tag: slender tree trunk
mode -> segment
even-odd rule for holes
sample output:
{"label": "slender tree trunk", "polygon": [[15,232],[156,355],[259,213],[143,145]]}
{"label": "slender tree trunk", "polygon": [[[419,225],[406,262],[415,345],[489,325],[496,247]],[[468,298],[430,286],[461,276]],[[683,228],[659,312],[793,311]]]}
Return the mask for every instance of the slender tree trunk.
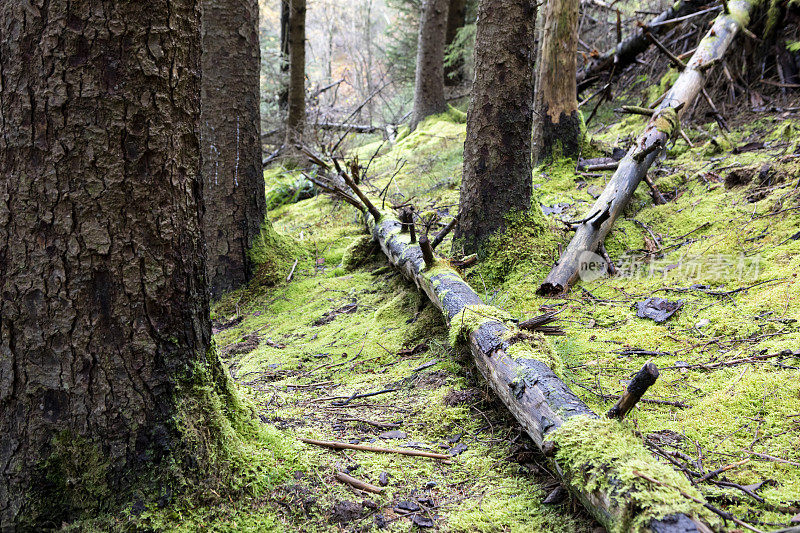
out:
{"label": "slender tree trunk", "polygon": [[533,158],[535,162],[541,162],[552,157],[577,157],[580,150],[581,122],[578,114],[576,80],[579,0],[548,0],[545,4],[544,21],[539,46],[536,77],[533,138]]}
{"label": "slender tree trunk", "polygon": [[203,0],[202,152],[203,156],[202,174],[206,209],[204,220],[207,249],[207,266],[212,297],[218,297],[221,293],[241,286],[251,278],[252,265],[248,255],[254,237],[258,235],[265,216],[265,200],[261,158],[259,92],[260,52],[257,29],[258,19],[258,0]]}
{"label": "slender tree trunk", "polygon": [[446,103],[444,95],[444,69],[443,64],[449,0],[425,0],[419,30],[415,82],[414,104],[410,128],[414,130],[420,121],[430,115],[442,112],[446,109]]}
{"label": "slender tree trunk", "polygon": [[532,186],[531,171],[531,144],[533,77],[533,63],[532,58],[536,12],[536,0],[481,0],[479,5],[475,51],[476,71],[468,117],[458,223],[455,230],[453,253],[474,253],[492,235],[505,227],[505,216],[513,211],[527,211],[530,207]]}
{"label": "slender tree trunk", "polygon": [[[450,0],[449,5],[445,44],[448,48],[454,41],[460,28],[464,26],[466,22],[466,0]],[[444,82],[446,86],[457,86],[463,82],[463,62],[458,62],[445,67],[444,72]]]}
{"label": "slender tree trunk", "polygon": [[289,31],[290,9],[290,0],[281,0],[280,25],[280,70],[282,77],[282,82],[279,97],[279,109],[284,110],[288,109],[288,100],[289,88],[288,81],[290,65]]}
{"label": "slender tree trunk", "polygon": [[302,140],[304,125],[306,117],[305,110],[305,32],[306,0],[290,0],[290,17],[288,38],[289,42],[290,74],[288,100],[288,110],[286,140],[287,145],[291,145]]}
{"label": "slender tree trunk", "polygon": [[58,529],[64,521],[110,508],[135,489],[146,498],[168,497],[178,484],[209,473],[212,436],[219,433],[207,419],[199,391],[217,391],[230,381],[210,345],[209,304],[205,273],[199,142],[201,42],[199,0],[105,1],[50,0],[44,3],[0,2],[0,167],[0,508],[0,531]]}

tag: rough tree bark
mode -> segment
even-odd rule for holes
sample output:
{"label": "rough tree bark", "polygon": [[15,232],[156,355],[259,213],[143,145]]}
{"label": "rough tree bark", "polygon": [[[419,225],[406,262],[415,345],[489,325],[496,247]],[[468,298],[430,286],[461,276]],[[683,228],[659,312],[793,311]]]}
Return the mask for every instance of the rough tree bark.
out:
{"label": "rough tree bark", "polygon": [[180,479],[194,479],[210,465],[213,428],[198,407],[197,389],[218,391],[230,381],[210,345],[209,305],[205,270],[199,145],[201,35],[199,0],[105,1],[52,0],[42,3],[0,2],[0,233],[0,517],[0,531],[55,529],[82,513],[96,513],[123,498],[134,487],[149,487],[140,494],[167,498]]}
{"label": "rough tree bark", "polygon": [[290,63],[289,31],[290,9],[290,0],[281,0],[280,25],[280,70],[282,77],[282,83],[278,98],[279,104],[279,109],[284,110],[288,109],[288,101],[289,87],[288,82]]}
{"label": "rough tree bark", "polygon": [[467,122],[463,174],[460,192],[459,220],[454,233],[453,254],[477,252],[489,237],[505,227],[505,216],[513,211],[525,211],[529,209],[532,189],[531,172],[531,144],[533,76],[533,54],[536,5],[535,0],[481,0],[479,7],[475,51],[475,77]]}
{"label": "rough tree bark", "polygon": [[[464,26],[466,22],[466,10],[467,4],[466,0],[450,0],[449,4],[446,33],[445,46],[449,47],[454,41],[460,28]],[[462,72],[463,62],[458,62],[444,67],[444,82],[445,86],[456,86],[460,84],[464,81]]]}
{"label": "rough tree bark", "polygon": [[645,29],[656,35],[663,33],[674,27],[675,23],[664,24],[665,21],[684,16],[696,10],[702,4],[702,0],[678,0],[660,14],[651,20],[642,28],[637,28],[634,33],[611,49],[600,55],[589,59],[584,67],[577,74],[577,91],[581,92],[593,84],[601,73],[614,68],[615,74],[619,74],[622,70],[635,61],[637,56],[643,52],[652,44],[645,34]]}
{"label": "rough tree bark", "polygon": [[203,220],[207,246],[207,266],[211,297],[218,297],[224,292],[241,286],[251,278],[253,265],[247,254],[265,219],[265,198],[261,159],[260,130],[260,50],[258,36],[258,4],[256,0],[203,0],[203,41],[201,110],[203,164],[202,169],[205,215]]}
{"label": "rough tree bark", "polygon": [[533,145],[533,159],[537,164],[554,156],[577,157],[580,151],[581,124],[577,106],[576,77],[577,63],[578,17],[580,0],[548,0],[545,4],[543,25],[540,37],[536,73],[534,108]]}
{"label": "rough tree bark", "polygon": [[449,0],[424,0],[418,36],[415,82],[414,102],[410,126],[411,130],[415,129],[420,121],[429,116],[443,111],[447,108],[444,93],[444,69],[443,65]]}
{"label": "rough tree bark", "polygon": [[624,210],[637,187],[659,155],[665,153],[667,144],[679,131],[681,114],[690,107],[704,86],[707,71],[724,57],[738,31],[749,23],[750,14],[755,3],[748,0],[731,0],[727,2],[730,13],[720,14],[661,103],[655,110],[643,132],[620,162],[612,178],[587,215],[576,228],[576,232],[568,246],[539,289],[539,294],[556,295],[565,292],[577,281],[582,272],[594,271],[605,263],[593,254],[605,239],[616,220]]}
{"label": "rough tree bark", "polygon": [[286,143],[289,147],[302,140],[306,117],[305,104],[305,32],[306,0],[289,0],[290,4],[289,31],[288,35],[289,47],[289,68],[288,113],[286,125]]}

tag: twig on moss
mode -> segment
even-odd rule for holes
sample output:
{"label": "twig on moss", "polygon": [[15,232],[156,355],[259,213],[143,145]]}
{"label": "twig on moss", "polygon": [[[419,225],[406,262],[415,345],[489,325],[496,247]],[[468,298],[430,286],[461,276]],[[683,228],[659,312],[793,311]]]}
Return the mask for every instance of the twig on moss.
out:
{"label": "twig on moss", "polygon": [[440,232],[436,234],[434,238],[431,242],[431,247],[434,249],[444,240],[449,233],[455,226],[459,218],[459,214],[456,214],[453,219],[453,220],[448,223]]}
{"label": "twig on moss", "polygon": [[352,477],[342,472],[337,472],[335,475],[336,479],[353,487],[361,490],[377,494],[380,494],[384,492],[384,488],[376,486]]}
{"label": "twig on moss", "polygon": [[324,441],[300,437],[299,440],[305,443],[335,449],[348,449],[381,453],[391,453],[403,455],[438,459],[449,462],[453,457],[447,455],[421,451],[401,449],[395,449],[373,446],[353,444],[333,441]]}
{"label": "twig on moss", "polygon": [[609,418],[622,420],[629,411],[633,408],[650,386],[655,383],[659,375],[658,369],[654,363],[648,361],[634,377],[616,404],[605,414]]}

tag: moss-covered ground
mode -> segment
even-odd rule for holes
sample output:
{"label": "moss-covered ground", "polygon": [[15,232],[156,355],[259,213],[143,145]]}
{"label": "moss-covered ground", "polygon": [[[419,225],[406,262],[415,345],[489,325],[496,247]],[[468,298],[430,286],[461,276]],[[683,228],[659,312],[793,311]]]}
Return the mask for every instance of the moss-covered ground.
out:
{"label": "moss-covered ground", "polygon": [[[800,279],[800,162],[796,137],[800,124],[795,116],[742,118],[732,133],[725,134],[714,124],[684,126],[695,148],[679,139],[650,175],[669,202],[657,206],[643,184],[605,242],[608,253],[621,275],[580,282],[565,298],[543,298],[535,292],[571,235],[562,221],[581,219],[612,174],[578,172],[572,160],[534,169],[534,208],[546,214],[544,229],[541,215],[512,219],[508,233],[492,241],[487,258],[466,269],[465,277],[486,302],[519,320],[554,310],[566,335],[546,340],[564,364],[559,373],[583,400],[599,414],[609,409],[632,376],[648,359],[657,363],[662,376],[622,425],[665,463],[669,460],[714,505],[762,529],[788,525],[800,506]],[[406,531],[430,524],[440,531],[591,531],[599,526],[572,499],[543,503],[557,482],[529,439],[488,390],[466,354],[450,345],[443,318],[414,288],[394,271],[367,238],[357,210],[323,194],[281,206],[300,174],[274,166],[266,172],[267,193],[276,197],[268,217],[283,237],[279,255],[256,249],[254,255],[268,262],[256,284],[226,296],[214,306],[215,340],[225,362],[256,408],[264,425],[295,453],[271,483],[237,501],[219,500],[192,513],[182,508],[171,518],[189,529],[201,526],[216,530],[355,531]],[[426,121],[412,134],[402,130],[395,144],[369,138],[351,153],[366,170],[365,190],[376,200],[385,191],[385,208],[411,201],[419,213],[436,211],[443,226],[457,210],[465,129],[463,114],[452,112]],[[610,126],[591,129],[584,157],[605,155],[627,143],[645,123],[633,116]],[[297,442],[298,437],[424,450],[454,455],[451,462],[361,451],[335,451]],[[635,304],[651,297],[684,301],[677,313],[662,324],[637,316]],[[337,471],[376,485],[386,482],[383,494],[362,493],[334,479]],[[726,471],[701,482],[690,471],[703,475],[729,465]],[[449,237],[438,250],[447,256]],[[285,280],[296,260],[293,279]]]}

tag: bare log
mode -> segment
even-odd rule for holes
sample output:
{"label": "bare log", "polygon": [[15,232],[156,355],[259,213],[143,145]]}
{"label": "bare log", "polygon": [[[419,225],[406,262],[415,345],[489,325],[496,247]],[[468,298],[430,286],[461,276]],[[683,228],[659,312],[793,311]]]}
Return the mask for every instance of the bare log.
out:
{"label": "bare log", "polygon": [[[522,336],[513,323],[504,321],[499,310],[484,305],[481,299],[453,268],[440,260],[427,267],[420,246],[409,242],[408,233],[401,233],[402,222],[385,212],[377,221],[366,215],[367,225],[391,264],[420,289],[443,314],[452,332],[466,338],[476,365],[497,395],[519,422],[543,453],[549,456],[554,470],[596,519],[612,531],[647,531],[655,533],[710,532],[702,519],[702,506],[694,506],[690,516],[681,512],[661,512],[655,517],[648,507],[649,498],[641,486],[630,482],[632,466],[623,460],[607,460],[578,453],[560,453],[565,449],[558,444],[560,436],[584,425],[600,423],[601,419],[582,402],[548,365],[558,363],[526,344],[511,343],[510,338]],[[644,456],[657,472],[653,478],[672,475],[684,480],[667,466],[653,460],[640,441],[621,436],[629,433],[613,421],[606,420],[607,427],[613,436],[603,437],[609,439],[628,438],[626,454]],[[687,501],[676,487],[673,497],[679,509],[686,509]],[[580,441],[591,441],[600,436],[592,434]]]}
{"label": "bare log", "polygon": [[577,226],[575,234],[569,245],[539,289],[539,294],[554,295],[563,293],[579,279],[581,264],[588,265],[593,261],[593,252],[597,250],[628,203],[635,190],[661,151],[665,151],[668,141],[680,134],[680,117],[683,111],[691,106],[703,88],[707,70],[723,58],[739,30],[748,23],[754,5],[747,0],[731,0],[729,4],[730,14],[721,13],[717,18],[673,86],[666,94],[663,100],[655,109],[653,115],[642,133],[620,163],[614,175],[581,224]]}
{"label": "bare log", "polygon": [[642,27],[637,29],[632,35],[598,57],[590,59],[577,75],[578,93],[591,86],[600,74],[614,67],[616,73],[620,72],[635,61],[639,54],[643,53],[652,44],[646,35],[647,31],[657,34],[663,33],[679,22],[676,18],[680,18],[698,7],[699,2],[695,0],[679,0]]}
{"label": "bare log", "polygon": [[322,122],[314,125],[320,130],[337,131],[342,131],[356,133],[374,133],[383,129],[377,126],[356,124],[340,123]]}

